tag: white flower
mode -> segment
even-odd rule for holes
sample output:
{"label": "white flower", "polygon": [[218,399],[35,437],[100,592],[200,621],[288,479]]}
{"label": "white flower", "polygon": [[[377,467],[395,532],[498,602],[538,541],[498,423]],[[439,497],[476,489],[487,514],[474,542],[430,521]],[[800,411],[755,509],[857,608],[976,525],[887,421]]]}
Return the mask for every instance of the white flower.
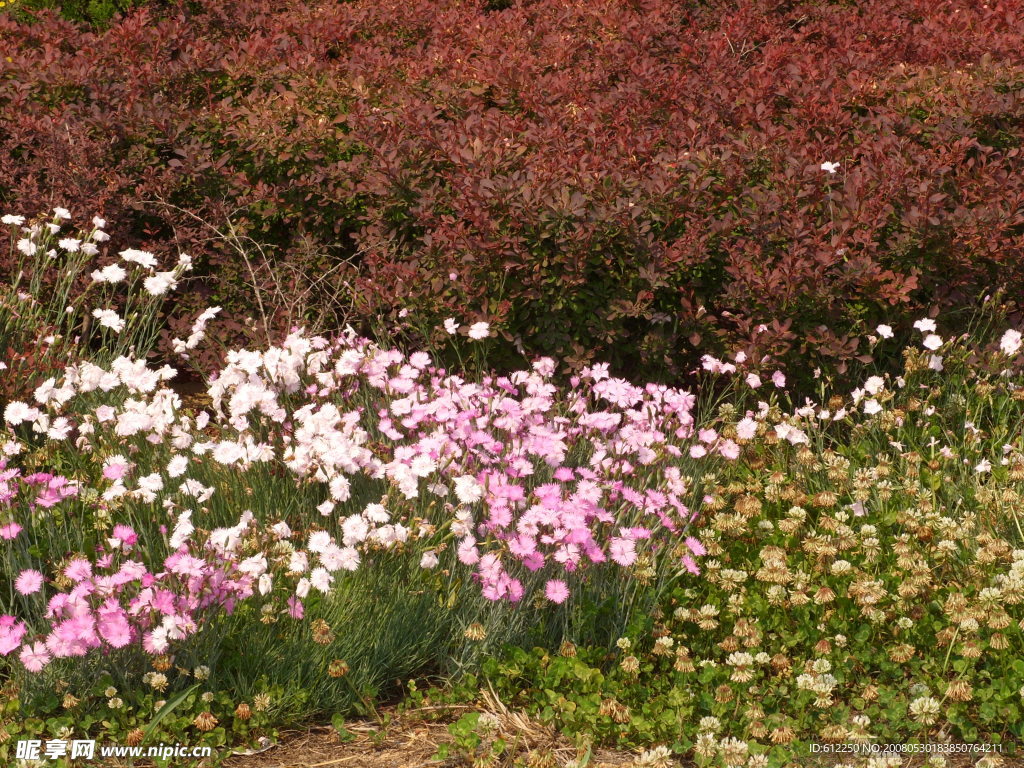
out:
{"label": "white flower", "polygon": [[478,340],[486,338],[490,335],[490,327],[488,323],[482,321],[473,324],[470,328],[468,334],[471,339]]}
{"label": "white flower", "polygon": [[0,222],[7,225],[21,226],[25,221],[25,216],[6,214],[0,218]]}
{"label": "white flower", "polygon": [[264,573],[259,578],[258,585],[258,589],[261,595],[266,595],[272,590],[272,576],[268,573]]}
{"label": "white flower", "polygon": [[878,333],[880,337],[888,339],[893,337],[893,330],[890,325],[884,324],[880,324],[876,329],[876,333]]}
{"label": "white flower", "polygon": [[31,239],[26,238],[22,238],[17,241],[16,247],[18,251],[27,256],[31,256],[35,254],[37,246]]}
{"label": "white flower", "polygon": [[944,360],[943,356],[935,355],[931,355],[929,361],[929,368],[932,370],[941,372],[944,368],[943,361]]}
{"label": "white flower", "polygon": [[454,335],[457,331],[460,326],[453,318],[449,318],[444,321],[444,327],[447,333]]}
{"label": "white flower", "polygon": [[124,328],[124,321],[115,311],[108,309],[95,309],[92,314],[93,317],[98,319],[101,326],[109,328],[116,333],[120,333]]}
{"label": "white flower", "polygon": [[835,174],[840,167],[840,164],[835,162],[826,161],[821,164],[820,168],[821,170],[830,174]]}
{"label": "white flower", "polygon": [[168,290],[173,289],[178,285],[173,272],[159,272],[154,275],[149,277],[144,280],[144,287],[147,292],[154,296],[160,296],[166,293]]}
{"label": "white flower", "polygon": [[341,549],[341,568],[348,571],[353,571],[357,569],[360,562],[360,558],[358,552],[352,547],[345,547]]}
{"label": "white flower", "polygon": [[911,716],[917,721],[927,725],[933,724],[937,721],[941,708],[941,703],[933,697],[927,696],[923,696],[912,701],[909,708]]}
{"label": "white flower", "polygon": [[110,236],[105,232],[97,230],[97,231],[93,233],[92,238],[94,240],[97,242],[104,242],[109,240]]}
{"label": "white flower", "polygon": [[991,462],[987,459],[983,459],[974,467],[974,471],[979,474],[987,473],[991,471],[992,466]]}
{"label": "white flower", "polygon": [[1000,348],[1004,354],[1009,356],[1017,353],[1021,347],[1022,343],[1022,335],[1019,331],[1012,329],[1008,329],[1003,335],[1000,341]]}
{"label": "white flower", "polygon": [[57,207],[53,209],[55,217],[67,220],[71,218],[70,212],[66,209],[61,207]]}
{"label": "white flower", "polygon": [[34,420],[39,414],[38,409],[29,406],[25,403],[18,401],[13,401],[8,403],[4,410],[4,421],[12,426],[16,426],[22,423]]}
{"label": "white flower", "polygon": [[317,567],[311,571],[309,579],[310,584],[319,591],[327,594],[333,581],[333,576],[323,567]]}
{"label": "white flower", "polygon": [[876,414],[882,411],[882,407],[876,399],[869,399],[864,401],[863,408],[864,413],[868,415]]}
{"label": "white flower", "polygon": [[55,385],[56,381],[52,376],[34,390],[34,397],[37,402],[44,405],[54,396],[57,390]]}
{"label": "white flower", "polygon": [[180,455],[175,455],[169,462],[167,466],[167,472],[170,478],[175,478],[180,477],[186,470],[188,463],[187,457]]}
{"label": "white flower", "polygon": [[92,280],[95,282],[105,282],[113,284],[119,282],[125,278],[127,273],[123,268],[116,264],[111,264],[99,270],[96,270],[91,273]]}
{"label": "white flower", "polygon": [[932,333],[925,337],[922,343],[924,347],[930,350],[936,350],[942,346],[943,342],[942,338],[936,334]]}
{"label": "white flower", "polygon": [[308,538],[307,547],[311,552],[320,553],[332,543],[330,534],[325,531],[319,530],[311,533]]}
{"label": "white flower", "polygon": [[476,479],[466,474],[455,479],[454,484],[456,496],[462,504],[471,504],[479,501],[483,496],[484,488]]}
{"label": "white flower", "polygon": [[171,548],[176,550],[185,543],[194,531],[194,526],[190,523],[191,515],[191,511],[185,511],[179,517],[173,530],[169,543]]}
{"label": "white flower", "polygon": [[151,269],[155,268],[157,263],[154,255],[149,252],[133,249],[126,249],[119,254],[123,260],[130,262],[136,263],[144,267]]}
{"label": "white flower", "polygon": [[93,217],[92,222],[96,228],[101,229],[106,226],[106,221],[98,216],[97,217]]}
{"label": "white flower", "polygon": [[868,378],[864,384],[864,388],[870,395],[875,395],[884,388],[885,383],[882,377],[876,375]]}
{"label": "white flower", "polygon": [[936,325],[934,320],[927,318],[918,320],[914,324],[914,328],[924,333],[929,333],[936,330]]}
{"label": "white flower", "polygon": [[439,559],[435,551],[427,551],[422,556],[420,562],[420,567],[426,569],[431,569],[437,566],[439,562]]}
{"label": "white flower", "polygon": [[74,238],[64,238],[58,241],[59,246],[66,251],[71,252],[76,252],[80,249],[81,241]]}

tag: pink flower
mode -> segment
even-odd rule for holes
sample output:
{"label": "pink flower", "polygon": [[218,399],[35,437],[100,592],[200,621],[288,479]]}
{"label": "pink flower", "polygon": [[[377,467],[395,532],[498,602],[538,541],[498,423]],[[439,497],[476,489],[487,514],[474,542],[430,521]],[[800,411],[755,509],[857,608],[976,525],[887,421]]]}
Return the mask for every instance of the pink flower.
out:
{"label": "pink flower", "polygon": [[695,537],[688,537],[684,540],[686,545],[695,556],[702,556],[706,554],[706,550],[700,542]]}
{"label": "pink flower", "polygon": [[780,371],[775,371],[772,375],[771,379],[773,383],[777,388],[781,388],[785,387],[786,383],[786,378],[784,374]]}
{"label": "pink flower", "polygon": [[113,534],[113,538],[118,540],[127,547],[131,547],[137,542],[138,536],[131,527],[123,524],[114,525]]}
{"label": "pink flower", "polygon": [[9,654],[19,646],[23,637],[28,629],[23,622],[16,622],[15,617],[10,615],[0,615],[0,656],[5,656]]}
{"label": "pink flower", "polygon": [[105,479],[112,480],[118,480],[124,478],[128,472],[128,465],[120,462],[114,462],[104,467],[102,474]]}
{"label": "pink flower", "polygon": [[569,590],[566,583],[561,580],[549,580],[546,585],[545,590],[545,594],[548,600],[557,604],[563,603],[569,597]]}
{"label": "pink flower", "polygon": [[7,540],[12,540],[17,537],[19,533],[23,530],[22,526],[14,522],[11,522],[0,527],[0,538]]}
{"label": "pink flower", "polygon": [[690,573],[696,575],[700,575],[700,568],[692,558],[688,556],[684,556],[682,559],[683,564]]}
{"label": "pink flower", "polygon": [[757,422],[750,417],[746,417],[736,424],[737,437],[741,439],[748,440],[752,439],[756,435],[757,427]]}
{"label": "pink flower", "polygon": [[119,610],[102,617],[99,624],[99,635],[114,648],[123,648],[131,641],[132,633],[127,620],[122,612]]}
{"label": "pink flower", "polygon": [[22,571],[15,581],[15,589],[22,595],[27,595],[35,593],[41,589],[43,582],[43,575],[35,570],[27,569]]}
{"label": "pink flower", "polygon": [[753,373],[749,373],[746,378],[746,382],[748,386],[754,389],[759,388],[762,384],[760,377]]}
{"label": "pink flower", "polygon": [[719,448],[719,451],[722,456],[730,460],[736,460],[740,454],[740,449],[738,445],[731,440],[725,440]]}
{"label": "pink flower", "polygon": [[73,581],[78,582],[88,578],[92,575],[92,568],[90,563],[86,560],[79,558],[71,561],[65,568],[64,575]]}
{"label": "pink flower", "polygon": [[457,555],[459,560],[465,565],[472,565],[476,563],[480,560],[480,556],[476,546],[475,540],[471,537],[467,537],[460,542],[457,549]]}
{"label": "pink flower", "polygon": [[698,432],[698,438],[701,442],[710,443],[717,439],[718,435],[715,429],[703,429]]}
{"label": "pink flower", "polygon": [[20,658],[26,669],[31,672],[39,672],[50,662],[50,655],[44,643],[37,642],[33,645],[26,644],[22,649],[20,654]]}
{"label": "pink flower", "polygon": [[610,543],[609,549],[611,558],[617,563],[623,567],[627,567],[635,562],[637,557],[635,550],[635,541],[622,538],[613,538]]}

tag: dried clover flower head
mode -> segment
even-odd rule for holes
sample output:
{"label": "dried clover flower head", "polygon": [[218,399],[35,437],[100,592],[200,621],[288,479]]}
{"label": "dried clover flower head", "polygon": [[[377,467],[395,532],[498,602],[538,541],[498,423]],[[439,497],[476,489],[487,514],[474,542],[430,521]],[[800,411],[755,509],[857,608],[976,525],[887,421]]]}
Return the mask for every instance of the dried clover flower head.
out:
{"label": "dried clover flower head", "polygon": [[631,716],[629,708],[623,705],[614,698],[603,699],[599,708],[599,715],[610,717],[613,721],[620,724],[629,722]]}
{"label": "dried clover flower head", "polygon": [[970,701],[973,697],[973,689],[969,681],[961,679],[952,681],[948,686],[946,694],[949,699],[956,701]]}
{"label": "dried clover flower head", "polygon": [[731,687],[726,684],[721,684],[715,690],[715,700],[719,703],[727,703],[733,701],[735,694]]}
{"label": "dried clover flower head", "polygon": [[211,712],[202,712],[193,720],[193,724],[199,731],[206,732],[213,730],[218,723],[217,719]]}
{"label": "dried clover flower head", "polygon": [[126,735],[124,741],[127,746],[137,746],[142,743],[144,736],[144,730],[137,728],[135,728]]}
{"label": "dried clover flower head", "polygon": [[311,623],[311,628],[314,642],[323,645],[327,645],[334,642],[335,636],[329,625],[324,619],[320,618]]}

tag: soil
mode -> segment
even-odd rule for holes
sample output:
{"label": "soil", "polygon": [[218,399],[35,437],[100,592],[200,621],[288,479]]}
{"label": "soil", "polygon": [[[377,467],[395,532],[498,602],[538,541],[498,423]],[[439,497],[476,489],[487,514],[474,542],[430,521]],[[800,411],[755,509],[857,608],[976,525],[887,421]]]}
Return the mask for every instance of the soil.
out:
{"label": "soil", "polygon": [[[440,721],[424,720],[425,711],[406,714],[383,727],[373,722],[347,723],[345,728],[352,735],[343,742],[332,727],[312,727],[305,731],[283,734],[282,743],[254,754],[234,756],[225,762],[225,768],[450,768],[470,764],[455,759],[434,760],[439,745],[452,740],[447,728],[450,717]],[[514,717],[502,719],[500,735],[511,743],[517,743],[516,752],[523,760],[532,749],[537,753],[537,767],[559,768],[577,756],[577,751],[571,744],[546,729]],[[636,755],[608,750],[597,750],[592,756],[587,768],[622,768],[634,762]]]}

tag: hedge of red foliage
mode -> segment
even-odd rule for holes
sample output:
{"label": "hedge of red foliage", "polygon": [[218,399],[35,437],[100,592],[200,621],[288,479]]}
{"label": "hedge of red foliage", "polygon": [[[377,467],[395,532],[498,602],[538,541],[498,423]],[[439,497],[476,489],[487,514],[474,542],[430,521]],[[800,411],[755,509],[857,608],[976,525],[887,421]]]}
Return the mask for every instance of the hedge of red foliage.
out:
{"label": "hedge of red foliage", "polygon": [[[968,301],[995,284],[1024,288],[1024,188],[1020,148],[1024,134],[1024,7],[1018,2],[704,0],[538,0],[534,1],[372,0],[317,4],[278,0],[212,0],[155,17],[144,9],[103,32],[87,32],[49,15],[30,27],[0,16],[0,204],[26,214],[59,203],[82,215],[102,212],[117,228],[117,240],[165,251],[177,246],[193,254],[209,280],[175,311],[183,316],[206,301],[225,303],[239,333],[253,307],[249,270],[190,215],[221,223],[230,213],[243,233],[271,246],[274,261],[295,268],[285,298],[332,268],[337,291],[354,290],[356,316],[371,319],[408,307],[426,324],[450,317],[492,321],[509,346],[576,359],[611,358],[625,371],[669,372],[689,360],[694,348],[744,347],[781,356],[807,345],[839,362],[861,353],[851,335],[895,314],[892,307]],[[189,212],[143,202],[158,199]]]}

